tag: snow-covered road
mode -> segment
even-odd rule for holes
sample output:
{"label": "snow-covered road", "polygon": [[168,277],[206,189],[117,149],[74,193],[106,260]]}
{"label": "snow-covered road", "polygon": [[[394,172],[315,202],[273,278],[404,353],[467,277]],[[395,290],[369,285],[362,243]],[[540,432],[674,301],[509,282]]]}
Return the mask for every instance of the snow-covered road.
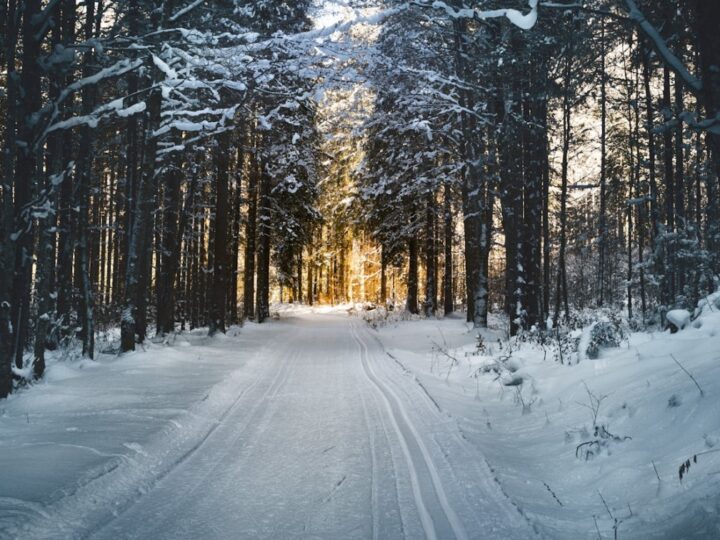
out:
{"label": "snow-covered road", "polygon": [[116,512],[116,516],[93,530],[76,532],[95,538],[328,538],[528,538],[534,534],[519,512],[501,492],[482,457],[462,437],[453,421],[441,413],[412,377],[403,372],[361,321],[340,314],[304,314],[295,316],[266,337],[271,340],[263,355],[265,362],[252,381],[236,386],[236,398],[214,429],[171,467],[162,472],[149,490]]}
{"label": "snow-covered road", "polygon": [[[53,354],[44,379],[0,402],[0,539],[247,538],[398,538],[569,539],[612,536],[621,523],[621,537],[664,539],[718,538],[718,416],[717,396],[720,311],[708,311],[684,332],[633,333],[626,346],[608,349],[599,360],[568,366],[545,359],[545,350],[528,344],[514,350],[497,341],[498,327],[485,332],[480,351],[477,334],[459,318],[403,321],[400,315],[386,324],[369,323],[340,309],[279,306],[281,320],[230,328],[227,334],[209,338],[203,328],[155,340],[134,353],[117,356],[111,334],[96,362]],[[577,444],[591,433],[583,397],[592,390],[603,399],[602,422],[623,437],[592,460],[577,457]],[[506,386],[486,366],[496,365],[500,353],[526,381],[522,390]],[[693,455],[691,472],[678,479],[678,466]],[[669,355],[682,360],[685,373]]]}

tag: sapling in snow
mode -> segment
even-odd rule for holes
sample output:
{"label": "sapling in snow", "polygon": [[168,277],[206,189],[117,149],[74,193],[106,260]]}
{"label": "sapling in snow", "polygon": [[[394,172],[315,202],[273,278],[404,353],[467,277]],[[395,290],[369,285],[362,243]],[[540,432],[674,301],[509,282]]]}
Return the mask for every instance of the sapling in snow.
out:
{"label": "sapling in snow", "polygon": [[583,383],[588,396],[588,403],[576,402],[581,406],[587,408],[590,412],[592,420],[592,434],[590,439],[582,442],[576,446],[575,454],[577,458],[583,457],[586,462],[600,454],[603,450],[608,451],[611,444],[623,442],[632,439],[628,436],[618,436],[609,431],[608,425],[600,421],[600,411],[603,401],[609,397],[608,395],[597,395],[590,390],[586,383]]}

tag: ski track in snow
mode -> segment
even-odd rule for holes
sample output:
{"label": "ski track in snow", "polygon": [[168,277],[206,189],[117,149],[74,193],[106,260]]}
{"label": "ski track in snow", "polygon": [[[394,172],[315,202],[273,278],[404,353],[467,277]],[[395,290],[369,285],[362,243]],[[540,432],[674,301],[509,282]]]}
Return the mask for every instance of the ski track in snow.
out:
{"label": "ski track in snow", "polygon": [[[388,414],[402,447],[411,476],[414,497],[421,515],[423,527],[428,539],[447,538],[450,531],[456,538],[464,540],[468,538],[466,533],[458,517],[449,504],[438,473],[426,448],[409,418],[398,397],[391,388],[379,379],[368,362],[369,351],[367,345],[360,336],[354,324],[350,326],[354,337],[361,349],[361,360],[364,371],[368,379],[378,390],[383,398]],[[431,495],[430,490],[421,488],[421,483],[427,485],[427,481],[422,482],[418,462],[423,462],[432,483],[432,493],[437,500],[445,516],[440,516],[437,511],[431,513],[425,500]],[[445,525],[442,521],[447,521],[449,528]]]}
{"label": "ski track in snow", "polygon": [[[293,314],[267,333],[250,378],[235,375],[219,385],[233,394],[222,409],[212,408],[217,397],[211,390],[202,402],[216,411],[213,418],[198,416],[193,408],[185,418],[195,422],[190,428],[164,431],[152,444],[125,443],[135,454],[48,506],[28,506],[25,514],[30,523],[19,531],[27,538],[151,538],[155,539],[210,538],[426,538],[433,540],[482,538],[525,539],[536,534],[498,487],[482,455],[463,438],[455,421],[439,409],[431,396],[388,355],[381,343],[359,320],[335,313]],[[222,354],[244,354],[229,349]]]}

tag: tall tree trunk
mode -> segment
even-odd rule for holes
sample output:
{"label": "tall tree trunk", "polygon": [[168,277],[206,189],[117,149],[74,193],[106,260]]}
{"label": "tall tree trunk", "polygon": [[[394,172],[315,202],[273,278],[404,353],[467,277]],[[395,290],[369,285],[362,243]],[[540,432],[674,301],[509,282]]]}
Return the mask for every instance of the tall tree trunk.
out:
{"label": "tall tree trunk", "polygon": [[434,231],[435,211],[435,195],[431,190],[427,196],[426,210],[425,243],[425,262],[426,270],[425,275],[426,279],[425,288],[424,312],[427,317],[434,316],[437,308],[437,293],[436,295],[437,286],[435,262],[435,235]]}
{"label": "tall tree trunk", "polygon": [[[717,22],[720,18],[720,3],[715,1],[701,0],[691,0],[693,14],[692,21],[693,32],[700,55],[700,70],[702,77],[702,91],[699,96],[704,106],[707,118],[716,118],[720,110],[720,33],[717,28]],[[715,129],[707,131],[706,136],[716,179],[720,179],[720,133],[715,123]],[[720,227],[716,220],[714,227]],[[714,219],[720,217],[715,214]],[[716,235],[719,229],[715,228]]]}
{"label": "tall tree trunk", "polygon": [[157,281],[157,335],[164,335],[174,331],[175,321],[175,285],[180,255],[181,242],[184,235],[184,226],[188,218],[187,214],[190,210],[188,204],[191,202],[197,181],[197,175],[193,174],[191,184],[187,189],[185,208],[181,210],[181,182],[182,172],[179,156],[174,163],[168,164],[169,170],[165,173],[161,248],[156,283]]}
{"label": "tall tree trunk", "polygon": [[599,253],[598,276],[598,306],[603,306],[605,301],[605,278],[606,256],[607,229],[606,216],[606,179],[607,177],[606,168],[607,113],[606,70],[605,20],[601,17],[601,42],[600,46],[601,64],[600,68],[601,86],[600,98],[601,102],[601,139],[600,143],[601,149],[600,192],[600,207],[598,239],[599,243],[598,249]]}
{"label": "tall tree trunk", "polygon": [[[121,319],[121,352],[135,350],[135,341],[141,316],[139,312],[141,297],[147,295],[141,284],[147,276],[142,275],[148,271],[148,239],[150,235],[156,190],[155,173],[155,161],[157,149],[157,139],[155,135],[160,123],[162,104],[162,95],[159,88],[153,88],[148,98],[148,106],[146,118],[144,162],[135,204],[135,223],[131,231],[127,263],[124,306]],[[158,77],[156,72],[153,81]]]}
{"label": "tall tree trunk", "polygon": [[527,100],[527,126],[524,130],[527,136],[525,143],[526,163],[523,168],[525,177],[524,186],[524,233],[523,244],[524,250],[523,263],[525,287],[525,296],[524,300],[526,316],[525,324],[528,329],[542,320],[542,257],[541,250],[542,228],[543,180],[547,163],[547,90],[548,80],[544,66],[536,65],[530,70],[531,78]]}
{"label": "tall tree trunk", "polygon": [[488,133],[489,144],[487,181],[481,196],[481,206],[483,210],[481,217],[479,236],[479,271],[477,275],[477,283],[474,302],[474,311],[473,322],[475,327],[487,328],[489,307],[489,269],[490,255],[492,248],[495,192],[499,183],[499,177],[497,151],[497,143]]}
{"label": "tall tree trunk", "polygon": [[635,191],[634,196],[637,201],[643,201],[638,204],[637,222],[638,264],[641,308],[643,324],[645,323],[647,304],[645,272],[645,245],[647,222],[647,203],[643,200],[646,196],[646,187],[642,185],[640,173],[643,159],[641,150],[640,137],[640,80],[639,67],[635,67],[634,90],[636,100],[631,104],[632,120],[631,133],[633,142],[632,146],[635,152]]}
{"label": "tall tree trunk", "polygon": [[251,157],[250,163],[248,181],[248,212],[247,216],[244,261],[244,273],[243,278],[244,282],[243,293],[243,316],[246,320],[255,318],[255,298],[256,252],[257,206],[257,194],[258,176],[260,175],[257,153]]}
{"label": "tall tree trunk", "polygon": [[[663,128],[663,151],[665,194],[665,217],[666,233],[672,233],[675,229],[675,222],[674,201],[675,185],[673,155],[674,148],[673,143],[673,133],[668,124],[672,121],[673,115],[671,101],[671,85],[669,69],[666,65],[663,69],[663,83],[662,110],[663,118],[666,124]],[[675,266],[673,262],[674,256],[670,243],[668,234],[666,234],[663,243],[665,250],[665,265],[663,293],[663,303],[669,308],[674,302],[676,293],[675,286]]]}
{"label": "tall tree trunk", "polygon": [[[78,158],[78,180],[74,199],[79,208],[78,219],[78,254],[80,270],[81,288],[82,323],[83,354],[90,358],[94,357],[94,301],[93,286],[90,275],[90,265],[89,210],[92,172],[93,164],[93,132],[88,125],[81,127],[80,138],[80,152]],[[94,84],[83,87],[82,94],[82,110],[84,115],[90,115],[95,108],[96,92]],[[92,40],[95,18],[95,0],[90,0],[86,2],[85,40]],[[89,49],[84,53],[83,64],[83,77],[89,77],[92,73],[92,65],[94,58],[93,50]]]}
{"label": "tall tree trunk", "polygon": [[23,12],[22,33],[23,38],[21,83],[18,138],[18,148],[14,179],[15,225],[16,236],[15,245],[16,250],[11,309],[14,332],[14,354],[16,366],[22,367],[24,350],[28,340],[33,253],[33,238],[34,234],[33,219],[28,206],[37,189],[40,168],[39,155],[41,150],[38,146],[37,120],[35,115],[41,108],[41,68],[39,63],[41,48],[39,29],[37,25],[41,7],[41,0],[25,0]]}
{"label": "tall tree trunk", "polygon": [[388,297],[387,292],[387,257],[386,250],[385,246],[381,244],[380,248],[381,252],[380,257],[381,270],[380,289],[380,300],[381,304],[386,305]]}
{"label": "tall tree trunk", "polygon": [[303,303],[303,246],[301,245],[298,250],[297,259],[296,269],[297,273],[296,286],[297,291],[295,296],[298,303]]}
{"label": "tall tree trunk", "polygon": [[557,327],[560,315],[561,301],[565,309],[565,318],[569,318],[569,311],[567,287],[566,257],[567,235],[567,212],[569,155],[571,131],[571,115],[572,107],[570,97],[570,90],[573,60],[573,44],[574,36],[571,36],[569,50],[567,54],[564,77],[564,88],[562,104],[563,113],[562,118],[563,127],[562,132],[561,192],[560,223],[560,234],[555,306],[553,318],[553,326]]}
{"label": "tall tree trunk", "polygon": [[257,277],[256,322],[261,323],[268,319],[270,315],[269,297],[270,281],[271,222],[270,177],[266,170],[262,170],[260,177],[259,196],[258,251],[257,260],[258,262]]}
{"label": "tall tree trunk", "polygon": [[[314,303],[315,269],[315,263],[314,244],[311,240],[308,246],[308,258],[307,271],[308,275],[307,290],[307,302],[311,307]],[[313,230],[311,230],[309,235],[312,240],[313,237]]]}
{"label": "tall tree trunk", "polygon": [[3,60],[7,75],[6,104],[2,154],[2,210],[0,217],[0,398],[7,396],[12,388],[12,357],[13,353],[12,310],[13,279],[15,264],[15,243],[12,235],[16,231],[13,192],[16,151],[16,128],[18,112],[18,94],[16,64],[16,55],[18,32],[18,18],[17,1],[9,0],[3,20],[4,27]]}
{"label": "tall tree trunk", "polygon": [[215,159],[216,163],[215,187],[216,207],[215,212],[214,259],[214,264],[212,274],[213,281],[211,295],[209,332],[211,336],[218,332],[226,333],[226,315],[227,295],[230,267],[228,239],[229,219],[228,221],[230,131],[225,131],[219,136]]}
{"label": "tall tree trunk", "polygon": [[238,306],[239,302],[239,264],[243,198],[242,197],[242,183],[244,159],[244,155],[243,146],[245,137],[242,136],[238,145],[237,150],[235,169],[235,190],[233,216],[233,223],[232,227],[233,233],[231,255],[231,281],[229,295],[229,305],[231,321],[232,324],[239,324],[239,318]]}
{"label": "tall tree trunk", "polygon": [[[666,272],[664,259],[660,253],[660,246],[662,242],[663,226],[661,220],[661,210],[656,169],[657,151],[655,138],[654,121],[655,111],[652,93],[652,75],[650,59],[650,52],[644,45],[641,49],[641,60],[643,68],[643,79],[646,115],[645,129],[648,137],[648,174],[650,205],[650,224],[652,256],[656,273],[664,280]],[[666,287],[662,286],[661,295],[665,296]]]}
{"label": "tall tree trunk", "polygon": [[15,65],[17,30],[15,23],[17,14],[15,0],[10,0],[2,6],[7,6],[2,18],[4,27],[2,60],[8,76],[6,99],[5,122],[3,138],[2,167],[0,202],[2,211],[0,217],[0,400],[12,392],[12,359],[13,341],[11,315],[11,303],[12,279],[14,264],[14,246],[11,240],[11,235],[14,231],[12,187],[14,175],[16,110],[17,89],[14,83]]}
{"label": "tall tree trunk", "polygon": [[520,100],[522,93],[518,81],[514,80],[511,88],[506,88],[503,93],[504,100],[500,156],[500,188],[502,207],[502,217],[505,236],[505,310],[510,320],[510,334],[514,335],[527,324],[525,267],[523,242],[525,239],[523,162],[525,157],[523,139],[527,139],[526,129],[515,119],[523,117],[523,105]]}
{"label": "tall tree trunk", "polygon": [[[53,315],[52,311],[53,301],[52,289],[53,283],[53,269],[55,265],[55,250],[58,200],[57,193],[57,185],[63,181],[62,168],[61,133],[51,133],[47,140],[46,173],[44,192],[49,210],[42,216],[38,218],[38,249],[35,277],[35,284],[37,303],[34,343],[34,373],[36,377],[42,377],[45,367],[45,353],[48,330],[52,322]],[[52,17],[55,24],[52,31],[52,46],[56,47],[61,44],[63,27],[61,20],[60,3],[53,8]],[[49,98],[53,103],[57,100],[64,82],[62,74],[56,69],[50,76]]]}
{"label": "tall tree trunk", "polygon": [[[453,242],[454,232],[453,228],[452,193],[452,188],[449,182],[446,181],[444,185],[443,202],[443,209],[444,255],[443,290],[443,305],[445,317],[454,311],[453,284]],[[383,266],[383,278],[385,277]]]}
{"label": "tall tree trunk", "polygon": [[[463,138],[461,146],[462,156],[464,163],[461,171],[462,177],[462,201],[464,236],[466,305],[467,309],[467,321],[479,326],[481,322],[476,319],[476,298],[479,294],[478,284],[481,280],[482,254],[479,247],[482,216],[479,194],[481,189],[480,167],[477,161],[479,154],[476,140],[477,132],[473,116],[461,111],[460,121]],[[470,80],[469,71],[467,64],[467,21],[463,19],[455,19],[453,23],[454,65],[455,74],[461,80]],[[470,90],[461,87],[459,97],[463,111],[473,110],[474,106],[474,96]]]}
{"label": "tall tree trunk", "polygon": [[418,240],[414,237],[408,240],[409,262],[407,280],[407,289],[406,310],[412,314],[419,314],[418,301],[418,259],[419,257]]}

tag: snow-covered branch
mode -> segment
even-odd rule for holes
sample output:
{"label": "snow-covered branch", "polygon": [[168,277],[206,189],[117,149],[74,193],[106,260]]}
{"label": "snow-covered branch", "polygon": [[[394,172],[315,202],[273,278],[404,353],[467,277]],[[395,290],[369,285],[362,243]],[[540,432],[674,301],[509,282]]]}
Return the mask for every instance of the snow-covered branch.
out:
{"label": "snow-covered branch", "polygon": [[629,13],[630,19],[635,22],[645,35],[666,64],[672,71],[680,77],[688,88],[696,94],[702,91],[702,82],[690,73],[680,59],[671,51],[666,42],[655,27],[649,22],[639,8],[635,0],[625,0]]}

